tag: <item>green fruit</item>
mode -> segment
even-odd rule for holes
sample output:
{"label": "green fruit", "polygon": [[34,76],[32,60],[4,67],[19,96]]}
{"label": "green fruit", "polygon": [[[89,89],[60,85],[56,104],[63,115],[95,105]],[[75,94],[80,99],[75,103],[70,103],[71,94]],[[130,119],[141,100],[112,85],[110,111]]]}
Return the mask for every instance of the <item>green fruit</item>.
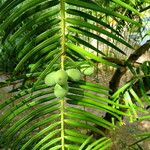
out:
{"label": "green fruit", "polygon": [[49,86],[52,86],[56,84],[55,80],[55,76],[56,72],[53,72],[49,74],[45,77],[45,84]]}
{"label": "green fruit", "polygon": [[69,77],[72,81],[79,81],[81,78],[81,74],[79,70],[77,69],[69,69],[66,71]]}
{"label": "green fruit", "polygon": [[80,71],[83,72],[85,72],[83,71],[89,67],[91,66],[88,64],[82,64],[80,67]]}
{"label": "green fruit", "polygon": [[93,74],[94,72],[94,66],[90,66],[89,64],[83,64],[82,66],[81,64],[80,70],[83,74],[89,76]]}
{"label": "green fruit", "polygon": [[89,76],[92,75],[94,72],[94,67],[93,66],[91,67],[87,67],[89,68],[85,69],[83,73],[85,73],[83,74]]}
{"label": "green fruit", "polygon": [[63,98],[67,95],[68,91],[68,85],[67,84],[63,86],[61,86],[58,84],[56,84],[54,88],[54,95],[58,98]]}
{"label": "green fruit", "polygon": [[65,85],[66,84],[68,79],[68,75],[67,75],[66,71],[62,70],[58,70],[55,75],[55,82],[59,84],[60,85]]}

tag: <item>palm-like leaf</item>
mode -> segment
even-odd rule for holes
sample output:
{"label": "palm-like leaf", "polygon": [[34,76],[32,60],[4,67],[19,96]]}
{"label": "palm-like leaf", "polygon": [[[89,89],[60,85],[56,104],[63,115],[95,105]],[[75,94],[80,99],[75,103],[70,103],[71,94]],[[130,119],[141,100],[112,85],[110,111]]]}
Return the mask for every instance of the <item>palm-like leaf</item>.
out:
{"label": "palm-like leaf", "polygon": [[[78,64],[79,64],[85,61],[94,64],[94,62],[110,65],[116,67],[116,65],[104,59],[105,54],[91,44],[89,43],[89,39],[95,39],[102,42],[117,51],[126,54],[122,50],[106,39],[107,37],[113,39],[130,48],[132,48],[132,46],[126,42],[118,32],[106,23],[95,17],[88,12],[93,11],[98,13],[112,16],[118,19],[124,20],[135,25],[140,25],[137,22],[121,14],[100,6],[91,0],[87,1],[83,0],[78,0],[74,1],[70,0],[34,0],[6,0],[0,7],[0,27],[1,43],[6,47],[13,45],[16,51],[16,58],[17,64],[14,69],[13,74],[16,79],[13,79],[14,81],[23,79],[32,82],[26,89],[24,85],[20,87],[21,91],[17,93],[17,95],[0,104],[0,108],[4,113],[0,120],[1,134],[2,132],[1,143],[13,149],[31,149],[35,150],[54,149],[83,149],[92,150],[105,149],[111,145],[111,141],[105,137],[105,134],[98,126],[109,130],[113,129],[115,125],[92,112],[89,111],[89,109],[99,112],[106,112],[110,114],[121,122],[121,116],[130,116],[117,108],[127,109],[133,105],[124,105],[114,102],[107,98],[110,90],[98,84],[82,81],[77,83],[69,81],[69,92],[65,99],[56,99],[53,93],[53,88],[48,87],[44,84],[43,80],[48,73],[54,70],[67,69],[67,67],[78,68]],[[93,136],[89,136],[90,131],[104,137],[98,140]],[[137,13],[133,8],[122,3],[120,4]],[[22,75],[26,75],[26,77],[22,79]],[[11,104],[16,104],[11,108]],[[88,51],[92,49],[92,53]],[[35,83],[33,84],[33,78]]]}

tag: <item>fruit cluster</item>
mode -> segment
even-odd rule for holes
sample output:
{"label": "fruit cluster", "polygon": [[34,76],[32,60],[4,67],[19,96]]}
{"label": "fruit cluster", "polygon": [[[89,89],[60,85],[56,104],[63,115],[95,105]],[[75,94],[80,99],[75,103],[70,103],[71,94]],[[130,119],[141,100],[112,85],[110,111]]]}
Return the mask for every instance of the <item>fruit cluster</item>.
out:
{"label": "fruit cluster", "polygon": [[54,91],[54,95],[58,98],[63,98],[67,95],[68,91],[68,78],[73,81],[78,82],[81,78],[81,73],[83,73],[85,75],[91,75],[94,71],[94,67],[92,67],[88,65],[83,65],[80,67],[80,71],[77,69],[69,69],[65,71],[66,70],[62,70],[54,71],[48,74],[45,78],[45,84],[49,86],[54,86],[55,84]]}

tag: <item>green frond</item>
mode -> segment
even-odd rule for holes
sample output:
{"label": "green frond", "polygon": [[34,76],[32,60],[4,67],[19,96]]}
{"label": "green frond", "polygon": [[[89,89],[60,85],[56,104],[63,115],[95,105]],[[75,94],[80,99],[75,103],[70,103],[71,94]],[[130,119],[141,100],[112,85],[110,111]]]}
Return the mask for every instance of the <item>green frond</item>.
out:
{"label": "green frond", "polygon": [[[118,30],[102,19],[105,16],[109,16],[117,20],[124,21],[135,26],[139,27],[141,24],[125,15],[124,15],[109,8],[101,6],[97,3],[91,0],[25,0],[5,0],[0,3],[0,49],[2,47],[2,52],[6,52],[11,49],[14,57],[14,61],[12,75],[1,87],[18,83],[11,91],[14,95],[10,98],[0,103],[0,111],[2,111],[0,118],[0,145],[7,149],[10,148],[14,150],[48,150],[63,150],[67,149],[74,150],[104,150],[110,148],[112,144],[111,139],[107,137],[105,130],[112,131],[116,126],[114,123],[113,118],[117,119],[119,123],[122,123],[122,116],[133,117],[138,118],[137,110],[142,112],[144,105],[133,85],[139,83],[142,88],[140,92],[149,104],[149,97],[147,96],[143,82],[149,81],[149,62],[142,65],[139,69],[135,71],[139,76],[139,72],[143,73],[144,77],[138,77],[130,81],[111,96],[110,93],[111,89],[100,84],[88,81],[84,78],[84,74],[81,74],[81,80],[77,82],[72,81],[69,79],[67,83],[68,92],[66,96],[61,98],[56,97],[54,91],[54,87],[49,87],[43,83],[45,78],[49,73],[59,70],[76,69],[81,71],[80,67],[86,64],[91,65],[95,70],[98,64],[111,66],[117,68],[118,65],[105,59],[106,55],[105,50],[99,48],[90,41],[94,40],[103,43],[113,51],[126,55],[124,51],[113,42],[115,41],[128,48],[134,49],[123,37]],[[121,1],[111,0],[116,4],[140,16],[138,11],[128,4]],[[110,121],[106,119],[101,115],[107,113],[113,117]],[[120,96],[122,96],[124,103],[120,102]],[[100,17],[95,17],[96,13]],[[135,102],[140,105],[136,106]],[[94,135],[99,135],[98,138]]]}

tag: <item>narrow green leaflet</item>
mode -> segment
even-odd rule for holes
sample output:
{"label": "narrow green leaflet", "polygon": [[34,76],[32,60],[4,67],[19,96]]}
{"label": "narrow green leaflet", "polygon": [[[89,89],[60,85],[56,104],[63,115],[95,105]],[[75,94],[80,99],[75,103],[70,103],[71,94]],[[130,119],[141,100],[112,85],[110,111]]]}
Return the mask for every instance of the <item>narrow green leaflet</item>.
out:
{"label": "narrow green leaflet", "polygon": [[114,16],[126,21],[136,25],[139,26],[141,26],[141,24],[131,19],[116,12],[111,10],[112,9],[107,8],[109,9],[104,8],[99,6],[94,3],[90,3],[79,0],[74,1],[70,0],[64,0],[69,4],[71,4],[75,6],[81,7],[87,9],[85,8],[90,9],[96,11],[97,11],[107,14],[111,16]]}
{"label": "narrow green leaflet", "polygon": [[[89,29],[94,30],[109,37],[111,37],[111,38],[116,40],[129,47],[132,48],[132,46],[127,43],[127,42],[113,34],[109,32],[108,31],[96,26],[96,25],[91,24],[87,22],[82,21],[84,20],[77,19],[67,18],[66,20],[67,22],[72,24],[75,25],[82,27],[85,27]],[[122,51],[119,51],[124,54],[126,54]]]}
{"label": "narrow green leaflet", "polygon": [[80,54],[86,58],[90,58],[98,62],[109,65],[116,67],[116,65],[109,62],[103,59],[102,58],[95,55],[89,52],[82,48],[71,43],[66,43],[66,44],[68,47],[69,48],[76,52]]}
{"label": "narrow green leaflet", "polygon": [[135,13],[139,15],[141,15],[140,12],[139,12],[135,9],[126,3],[121,0],[111,0],[118,4],[124,7],[129,10],[130,10]]}

